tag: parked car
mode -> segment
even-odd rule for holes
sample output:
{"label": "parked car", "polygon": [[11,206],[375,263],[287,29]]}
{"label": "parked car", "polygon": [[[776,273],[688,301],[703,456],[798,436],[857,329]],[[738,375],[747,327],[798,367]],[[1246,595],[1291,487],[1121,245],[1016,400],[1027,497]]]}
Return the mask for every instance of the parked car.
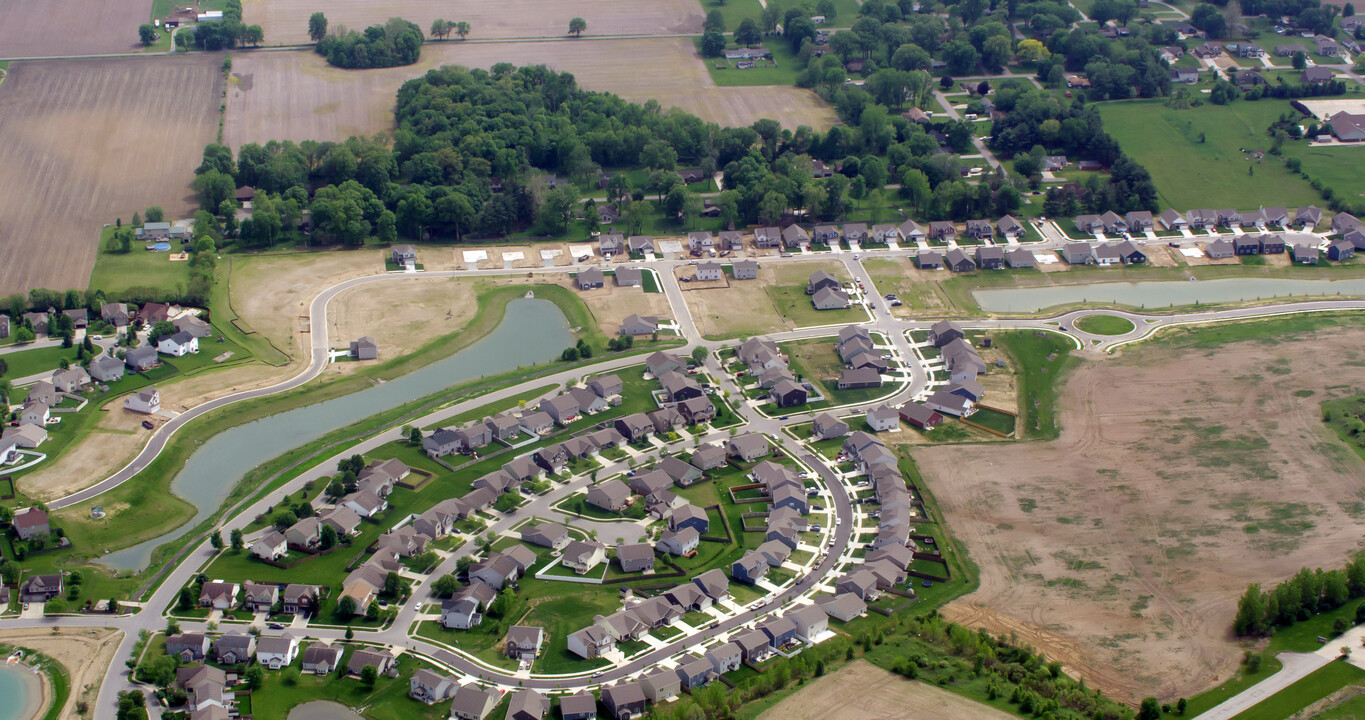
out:
{"label": "parked car", "polygon": [[154,424],[149,420],[145,420],[141,423],[144,428],[149,429],[154,429]]}

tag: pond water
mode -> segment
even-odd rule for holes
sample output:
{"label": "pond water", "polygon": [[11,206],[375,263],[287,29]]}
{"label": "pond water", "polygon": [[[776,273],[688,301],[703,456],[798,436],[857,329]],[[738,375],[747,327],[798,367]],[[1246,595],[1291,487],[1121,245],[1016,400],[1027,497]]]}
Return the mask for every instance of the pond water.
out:
{"label": "pond water", "polygon": [[218,434],[198,448],[170,484],[173,492],[199,508],[194,520],[168,534],[104,556],[98,561],[116,570],[145,568],[155,547],[182,536],[215,511],[246,472],[272,458],[354,422],[467,381],[555,359],[574,342],[565,317],[556,305],[546,300],[521,298],[508,303],[503,320],[492,333],[453,355],[408,374],[349,395],[256,420]]}
{"label": "pond water", "polygon": [[25,666],[4,664],[0,658],[0,720],[34,720],[41,709],[42,695],[41,679]]}
{"label": "pond water", "polygon": [[361,716],[345,706],[335,702],[327,701],[312,701],[295,707],[288,713],[288,720],[362,720]]}
{"label": "pond water", "polygon": [[1195,281],[1120,282],[1005,289],[982,289],[973,291],[973,297],[986,312],[1035,312],[1057,306],[1084,303],[1117,304],[1151,309],[1291,297],[1356,296],[1365,295],[1365,278],[1334,280],[1307,280],[1256,278],[1230,278],[1226,279]]}

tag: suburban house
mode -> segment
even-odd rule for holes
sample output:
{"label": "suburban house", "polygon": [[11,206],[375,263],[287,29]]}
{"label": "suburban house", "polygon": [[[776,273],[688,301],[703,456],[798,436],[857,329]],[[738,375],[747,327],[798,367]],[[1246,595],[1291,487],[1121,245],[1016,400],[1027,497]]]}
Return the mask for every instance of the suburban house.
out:
{"label": "suburban house", "polygon": [[628,487],[618,479],[613,479],[590,487],[586,496],[586,503],[610,512],[622,512],[628,504],[631,493]]}
{"label": "suburban house", "polygon": [[959,273],[966,272],[970,272],[976,269],[976,264],[973,260],[965,251],[960,248],[952,248],[946,253],[944,262],[950,271]]}
{"label": "suburban house", "polygon": [[925,430],[931,430],[943,421],[943,417],[937,412],[923,404],[914,402],[907,402],[899,408],[899,417],[912,426]]}
{"label": "suburban house", "polygon": [[767,439],[760,434],[752,433],[748,433],[731,438],[727,443],[727,453],[732,457],[738,458],[743,462],[752,462],[768,455],[770,451]]}
{"label": "suburban house", "polygon": [[647,542],[616,546],[616,559],[623,572],[636,572],[653,571],[655,562],[654,548]]}
{"label": "suburban house", "polygon": [[216,662],[227,665],[236,665],[249,662],[256,651],[256,638],[251,635],[230,632],[220,637],[213,645],[213,656]]}
{"label": "suburban house", "polygon": [[847,435],[851,429],[847,424],[828,413],[822,413],[815,417],[812,426],[812,435],[821,440],[830,439]]}
{"label": "suburban house", "polygon": [[279,587],[274,584],[263,584],[246,581],[242,585],[243,596],[242,603],[243,608],[257,613],[270,611],[273,606],[279,601]]}
{"label": "suburban house", "polygon": [[317,607],[320,591],[317,586],[291,583],[286,585],[281,597],[282,609],[284,613],[296,615],[309,615]]}
{"label": "suburban house", "polygon": [[579,290],[583,290],[601,288],[605,286],[605,275],[602,270],[594,267],[583,270],[576,274],[575,283]]}
{"label": "suburban house", "polygon": [[769,398],[779,407],[791,407],[806,404],[808,397],[807,390],[793,380],[784,378],[778,381],[769,391]]}
{"label": "suburban house", "polygon": [[512,625],[508,630],[505,639],[505,653],[508,657],[524,661],[533,660],[540,652],[545,637],[543,628],[536,626],[528,626]]}
{"label": "suburban house", "polygon": [[549,711],[551,702],[543,695],[535,690],[527,689],[519,689],[511,694],[505,720],[542,720]]}
{"label": "suburban house", "polygon": [[555,550],[560,550],[567,546],[570,540],[567,529],[563,525],[549,522],[543,522],[522,529],[521,534],[522,540],[530,543]]}
{"label": "suburban house", "polygon": [[683,657],[680,665],[675,669],[683,688],[690,690],[704,686],[710,682],[717,676],[713,664],[705,658],[692,656]]}
{"label": "suburban house", "polygon": [[419,668],[410,679],[409,697],[429,705],[451,697],[459,687],[454,678],[442,675],[426,668]]}
{"label": "suburban house", "polygon": [[720,264],[712,262],[706,262],[696,266],[695,277],[697,281],[718,281],[723,279],[724,275],[722,267]]}
{"label": "suburban house", "polygon": [[813,604],[809,604],[786,614],[796,625],[796,636],[804,641],[809,643],[824,634],[828,629],[828,616],[821,606]]}
{"label": "suburban house", "polygon": [[601,691],[602,701],[616,720],[627,720],[644,715],[646,707],[646,696],[641,684],[637,682],[628,682],[605,688]]}
{"label": "suburban house", "polygon": [[11,526],[21,540],[27,540],[46,537],[50,532],[50,524],[47,512],[38,506],[32,506],[15,510],[12,515]]}
{"label": "suburban house", "polygon": [[627,240],[627,246],[630,253],[637,254],[647,254],[655,252],[654,241],[654,236],[640,235],[630,236]]}
{"label": "suburban house", "polygon": [[299,640],[286,633],[276,637],[264,636],[259,639],[256,651],[256,658],[258,663],[271,670],[278,670],[291,665],[298,654],[299,646]]}
{"label": "suburban house", "polygon": [[350,348],[349,353],[352,358],[358,360],[372,360],[377,358],[378,354],[378,348],[377,343],[373,337],[368,336],[364,336],[350,343]]}
{"label": "suburban house", "polygon": [[319,642],[311,645],[303,651],[303,657],[301,665],[303,672],[318,675],[327,675],[340,666],[344,650],[339,644],[335,645],[324,642]]}
{"label": "suburban house", "polygon": [[686,528],[691,528],[702,534],[709,530],[709,519],[705,511],[701,508],[689,503],[675,508],[669,518],[669,529],[676,532]]}
{"label": "suburban house", "polygon": [[674,670],[663,668],[658,668],[640,678],[640,684],[641,688],[649,700],[656,703],[670,700],[677,696],[680,690],[680,680]]}
{"label": "suburban house", "polygon": [[843,622],[847,622],[866,613],[867,606],[863,599],[852,593],[840,593],[833,598],[822,602],[820,606],[828,616]]}
{"label": "suburban house", "polygon": [[880,405],[868,409],[865,413],[865,420],[868,426],[874,431],[893,431],[899,429],[899,415],[896,409],[886,405]]}
{"label": "suburban house", "polygon": [[217,610],[228,610],[234,605],[239,586],[235,583],[215,581],[203,583],[199,599],[199,605]]}
{"label": "suburban house", "polygon": [[378,674],[383,675],[387,674],[393,666],[396,659],[391,651],[367,647],[361,647],[356,650],[348,661],[346,670],[348,675],[359,677],[365,667],[374,667]]}
{"label": "suburban house", "polygon": [[618,333],[622,335],[640,336],[653,334],[659,330],[659,318],[652,316],[643,316],[637,313],[624,318],[619,327]]}
{"label": "suburban house", "polygon": [[562,720],[595,720],[597,716],[597,701],[591,692],[585,690],[575,694],[561,697],[559,707]]}
{"label": "suburban house", "polygon": [[604,630],[596,625],[592,625],[570,635],[567,640],[568,650],[585,659],[594,659],[613,650],[615,646],[615,639]]}
{"label": "suburban house", "polygon": [[104,383],[114,382],[124,377],[124,363],[113,357],[106,355],[102,355],[90,363],[88,370],[90,377],[97,381]]}
{"label": "suburban house", "polygon": [[416,259],[416,251],[414,246],[405,244],[392,246],[390,259],[393,264],[401,266],[411,263],[415,263]]}
{"label": "suburban house", "polygon": [[561,559],[561,564],[581,575],[586,573],[606,559],[605,548],[601,543],[573,540],[564,550]]}
{"label": "suburban house", "polygon": [[975,264],[982,269],[1003,269],[1005,258],[1005,252],[1003,248],[998,246],[982,246],[975,249]]}
{"label": "suburban house", "polygon": [[165,644],[167,655],[177,657],[183,662],[198,662],[204,660],[208,655],[212,643],[208,636],[200,633],[185,633],[166,637]]}
{"label": "suburban house", "polygon": [[460,687],[453,695],[451,706],[450,717],[460,720],[484,720],[501,699],[501,693],[495,688],[482,688],[472,684]]}
{"label": "suburban house", "polygon": [[160,363],[157,348],[149,346],[144,346],[127,351],[124,357],[126,365],[136,371],[142,372],[157,367]]}
{"label": "suburban house", "polygon": [[660,551],[679,556],[684,556],[694,551],[699,544],[700,534],[694,527],[685,527],[675,531],[674,530],[664,531],[655,547]]}
{"label": "suburban house", "polygon": [[752,260],[744,260],[733,263],[732,270],[734,279],[738,280],[755,279],[758,277],[759,263]]}

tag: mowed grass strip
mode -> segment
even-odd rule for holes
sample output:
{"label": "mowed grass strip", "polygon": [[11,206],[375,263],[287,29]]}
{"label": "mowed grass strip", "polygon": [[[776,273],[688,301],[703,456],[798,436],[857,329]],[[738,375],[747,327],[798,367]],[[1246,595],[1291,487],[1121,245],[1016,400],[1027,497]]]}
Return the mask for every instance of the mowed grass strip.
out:
{"label": "mowed grass strip", "polygon": [[1355,684],[1365,680],[1365,671],[1346,662],[1334,661],[1234,717],[1234,720],[1283,720],[1349,684]]}
{"label": "mowed grass strip", "polygon": [[1268,150],[1271,144],[1265,130],[1284,113],[1293,112],[1287,101],[1271,100],[1235,103],[1222,106],[1209,104],[1187,110],[1166,109],[1161,99],[1097,103],[1106,130],[1118,140],[1124,152],[1148,169],[1156,185],[1161,205],[1183,211],[1195,207],[1250,209],[1262,205],[1300,206],[1323,202],[1321,198],[1303,178],[1285,169],[1278,159],[1268,155],[1263,162],[1251,161],[1243,150]]}

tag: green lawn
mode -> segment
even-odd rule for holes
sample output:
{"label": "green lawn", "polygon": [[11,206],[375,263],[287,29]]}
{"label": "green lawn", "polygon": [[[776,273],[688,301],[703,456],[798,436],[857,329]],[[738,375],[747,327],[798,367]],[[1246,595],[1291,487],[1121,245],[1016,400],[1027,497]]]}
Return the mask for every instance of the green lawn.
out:
{"label": "green lawn", "polygon": [[1028,331],[1007,331],[993,334],[994,341],[1011,356],[1018,380],[1019,417],[1016,425],[1020,438],[1039,439],[1054,439],[1059,431],[1056,416],[1056,397],[1063,375],[1072,362],[1071,352],[1075,345],[1067,338],[1051,333],[1035,333]]}
{"label": "green lawn", "polygon": [[708,14],[713,11],[719,10],[725,21],[724,32],[733,33],[744,19],[751,19],[761,27],[762,6],[758,0],[725,0],[721,2],[714,0],[700,0],[703,12]]}
{"label": "green lawn", "polygon": [[[0,355],[0,360],[4,361],[8,368],[4,374],[5,378],[12,380],[40,373],[49,373],[60,368],[60,360],[65,359],[75,365],[77,348],[50,347],[30,349]],[[20,397],[16,396],[12,401],[18,402]]]}
{"label": "green lawn", "polygon": [[[289,671],[266,671],[263,686],[251,694],[242,711],[258,718],[286,718],[292,707],[315,700],[330,700],[351,707],[366,707],[366,717],[372,720],[439,720],[448,716],[449,708],[440,704],[428,706],[408,697],[411,676],[417,669],[430,666],[406,654],[398,659],[399,676],[395,678],[380,677],[373,688],[367,688],[358,680],[345,678],[335,673],[327,676],[301,675],[293,685],[285,679],[294,675]],[[348,646],[341,663],[343,667],[354,650]]]}
{"label": "green lawn", "polygon": [[[766,38],[762,46],[771,52],[773,61],[771,64],[761,61],[754,67],[740,70],[733,61],[728,61],[724,58],[701,58],[713,80],[720,86],[795,86],[797,77],[804,68],[796,54],[792,52],[790,44],[779,38]],[[730,48],[738,47],[731,42]],[[700,38],[695,44],[700,47]]]}
{"label": "green lawn", "polygon": [[1324,188],[1331,188],[1336,195],[1351,203],[1360,204],[1365,201],[1365,179],[1359,171],[1360,164],[1365,161],[1365,148],[1349,146],[1322,146],[1311,148],[1305,144],[1295,143],[1285,145],[1285,157],[1298,157],[1302,164],[1302,170],[1310,179],[1319,181]]}
{"label": "green lawn", "polygon": [[1357,684],[1365,679],[1365,671],[1345,662],[1336,661],[1318,670],[1234,717],[1234,720],[1284,720],[1311,704],[1350,684]]}
{"label": "green lawn", "polygon": [[766,291],[778,312],[785,319],[794,323],[796,327],[817,326],[866,322],[867,314],[861,306],[853,306],[849,308],[837,310],[816,310],[812,303],[811,296],[805,294],[806,285],[785,285],[783,286],[767,286]]}
{"label": "green lawn", "polygon": [[1315,716],[1315,720],[1365,720],[1365,695],[1356,695],[1350,699],[1335,706]]}
{"label": "green lawn", "polygon": [[1081,331],[1097,335],[1113,336],[1125,334],[1134,330],[1134,324],[1128,319],[1112,315],[1088,315],[1076,321],[1074,326]]}
{"label": "green lawn", "polygon": [[[89,291],[102,290],[111,298],[122,296],[135,288],[152,288],[160,292],[169,292],[188,283],[188,262],[170,262],[170,252],[152,252],[144,250],[141,243],[134,241],[132,249],[127,253],[113,253],[105,250],[106,244],[116,230],[113,226],[102,227],[95,266],[92,272],[89,287]],[[173,244],[172,251],[179,250]]]}
{"label": "green lawn", "polygon": [[1292,111],[1287,101],[1267,100],[1219,105],[1208,104],[1187,110],[1166,109],[1161,99],[1096,103],[1108,132],[1120,143],[1125,153],[1148,169],[1157,187],[1161,206],[1184,210],[1194,207],[1241,207],[1273,202],[1280,205],[1295,206],[1322,203],[1321,197],[1303,179],[1285,169],[1278,159],[1268,155],[1262,162],[1249,160],[1242,149],[1269,149],[1270,143],[1265,130],[1284,113]]}
{"label": "green lawn", "polygon": [[1015,428],[1015,418],[1007,414],[988,409],[981,408],[971,415],[970,421],[1007,435],[1013,432]]}

